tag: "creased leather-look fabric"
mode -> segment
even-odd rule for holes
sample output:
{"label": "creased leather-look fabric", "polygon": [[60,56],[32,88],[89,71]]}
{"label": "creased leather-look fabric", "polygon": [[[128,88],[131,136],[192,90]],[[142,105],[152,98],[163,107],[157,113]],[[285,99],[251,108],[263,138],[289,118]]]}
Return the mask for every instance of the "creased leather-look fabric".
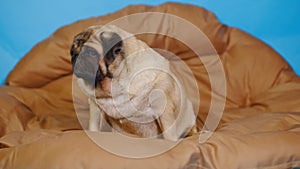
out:
{"label": "creased leather-look fabric", "polygon": [[[61,28],[52,35],[35,46],[18,64],[8,77],[5,86],[0,87],[0,168],[19,169],[45,169],[59,168],[63,169],[76,168],[84,169],[115,168],[173,168],[228,168],[232,169],[237,168],[290,168],[300,166],[300,79],[283,58],[267,45],[241,30],[221,24],[211,12],[199,7],[188,5],[172,3],[168,3],[153,7],[141,5],[130,6],[111,14],[79,21]],[[205,144],[198,144],[198,135],[186,138],[175,148],[158,156],[142,159],[129,159],[114,155],[102,149],[92,142],[82,129],[74,110],[73,101],[82,103],[78,106],[82,113],[77,115],[84,117],[88,115],[88,104],[86,99],[72,98],[72,77],[69,51],[74,35],[91,25],[102,25],[123,16],[140,12],[163,12],[175,15],[188,20],[203,31],[211,41],[218,53],[223,64],[227,82],[226,107],[220,124],[214,135]],[[205,68],[194,53],[184,44],[174,39],[160,35],[139,35],[138,38],[146,42],[149,46],[167,50],[177,55],[190,67],[197,81],[201,101],[199,106],[198,127],[201,128],[211,104],[211,87],[208,74]],[[103,135],[103,139],[117,139],[111,132],[108,137]],[[152,27],[159,29],[160,24],[158,23]],[[134,24],[129,19],[127,24]],[[163,140],[152,140],[156,143]]]}

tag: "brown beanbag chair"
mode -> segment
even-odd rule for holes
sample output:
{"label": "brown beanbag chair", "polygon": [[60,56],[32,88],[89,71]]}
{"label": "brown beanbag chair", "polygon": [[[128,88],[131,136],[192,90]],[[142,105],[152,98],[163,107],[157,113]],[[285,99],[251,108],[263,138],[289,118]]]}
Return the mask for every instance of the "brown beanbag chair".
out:
{"label": "brown beanbag chair", "polygon": [[[159,6],[136,5],[127,7],[112,14],[83,20],[63,27],[58,30],[48,38],[38,44],[21,60],[8,77],[5,86],[0,87],[0,168],[90,168],[187,168],[290,168],[300,166],[300,79],[282,57],[267,45],[243,31],[221,24],[211,12],[199,7],[188,5],[172,3],[167,3]],[[92,133],[82,131],[83,122],[78,120],[78,116],[85,118],[88,113],[88,104],[86,99],[72,97],[72,68],[69,51],[73,38],[76,34],[91,25],[103,25],[126,15],[143,12],[158,12],[171,14],[189,21],[203,32],[214,46],[223,66],[226,77],[226,96],[220,95],[226,99],[224,113],[217,129],[211,137],[201,145],[198,140],[199,134],[184,139],[172,149],[161,154],[147,158],[127,158],[113,154],[98,146],[87,136]],[[194,52],[185,44],[171,37],[153,34],[142,34],[137,36],[151,47],[167,50],[182,59],[192,71],[197,83],[200,100],[197,124],[198,130],[202,129],[211,106],[213,90],[207,68]],[[117,149],[123,149],[129,152],[137,147],[140,152],[148,152],[158,146],[167,146],[172,144],[165,140],[150,140],[147,147],[135,142],[132,147],[122,147],[118,142],[118,135],[114,133],[104,133],[94,137],[113,143]],[[125,24],[138,31],[142,27],[149,26],[146,19],[139,22],[128,19]],[[152,28],[159,30],[165,20],[158,20]],[[212,58],[211,53],[202,52],[206,60]],[[194,38],[187,30],[182,36],[189,38]],[[147,19],[151,19],[151,13],[143,13]],[[74,104],[81,113],[75,114]],[[170,27],[167,31],[172,32],[170,21]],[[195,44],[202,44],[195,39]]]}

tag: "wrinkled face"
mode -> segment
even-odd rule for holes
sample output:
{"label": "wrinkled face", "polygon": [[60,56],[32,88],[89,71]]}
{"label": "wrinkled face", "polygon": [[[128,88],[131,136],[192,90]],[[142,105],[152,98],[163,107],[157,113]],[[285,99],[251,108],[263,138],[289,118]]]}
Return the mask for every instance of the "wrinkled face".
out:
{"label": "wrinkled face", "polygon": [[112,31],[100,31],[96,29],[90,28],[83,32],[82,32],[75,36],[70,52],[72,57],[73,72],[77,78],[84,80],[84,83],[92,89],[97,88],[102,88],[104,83],[108,79],[112,79],[115,71],[118,65],[123,59],[124,55],[123,48],[123,43],[121,37],[116,33]]}

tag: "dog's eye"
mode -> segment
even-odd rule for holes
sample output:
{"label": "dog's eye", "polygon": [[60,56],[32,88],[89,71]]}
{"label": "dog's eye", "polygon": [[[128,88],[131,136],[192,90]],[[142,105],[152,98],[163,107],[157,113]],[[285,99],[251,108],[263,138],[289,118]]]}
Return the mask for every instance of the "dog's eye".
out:
{"label": "dog's eye", "polygon": [[113,52],[114,55],[119,55],[121,53],[122,49],[121,47],[118,47],[114,49]]}

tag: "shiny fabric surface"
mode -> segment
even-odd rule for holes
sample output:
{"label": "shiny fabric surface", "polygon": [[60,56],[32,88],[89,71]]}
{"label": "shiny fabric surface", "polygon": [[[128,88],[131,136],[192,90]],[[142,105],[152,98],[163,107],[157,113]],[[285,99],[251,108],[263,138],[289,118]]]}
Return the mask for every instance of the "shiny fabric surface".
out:
{"label": "shiny fabric surface", "polygon": [[[35,46],[17,65],[7,78],[6,85],[0,87],[0,168],[19,169],[86,168],[90,169],[97,168],[159,168],[188,168],[270,168],[275,169],[300,167],[300,79],[282,57],[267,45],[250,35],[236,28],[229,27],[219,22],[214,14],[202,8],[194,6],[174,3],[167,3],[159,6],[146,6],[142,5],[130,6],[114,13],[103,16],[82,20],[60,28],[52,35]],[[226,103],[224,113],[217,130],[208,141],[203,144],[198,144],[198,134],[184,139],[174,148],[162,154],[150,158],[136,159],[124,158],[110,153],[102,149],[92,142],[83,130],[77,118],[88,114],[88,102],[84,97],[72,98],[72,68],[69,51],[74,36],[85,28],[92,25],[102,25],[123,16],[142,12],[160,12],[172,14],[187,20],[203,31],[214,46],[222,62],[226,77]],[[161,35],[142,34],[137,36],[151,47],[167,50],[178,56],[188,65],[196,79],[201,99],[197,122],[197,126],[200,130],[203,125],[211,104],[211,86],[208,74],[203,64],[191,50],[184,44],[175,39]],[[83,114],[76,115],[73,102],[81,102],[79,109]],[[117,137],[111,133],[102,137],[113,140]],[[151,26],[160,30],[160,23]],[[127,25],[133,25],[132,20],[127,20]],[[152,140],[155,145],[163,140]],[[144,24],[140,24],[134,29],[140,29]],[[186,37],[190,36],[187,29]]]}

